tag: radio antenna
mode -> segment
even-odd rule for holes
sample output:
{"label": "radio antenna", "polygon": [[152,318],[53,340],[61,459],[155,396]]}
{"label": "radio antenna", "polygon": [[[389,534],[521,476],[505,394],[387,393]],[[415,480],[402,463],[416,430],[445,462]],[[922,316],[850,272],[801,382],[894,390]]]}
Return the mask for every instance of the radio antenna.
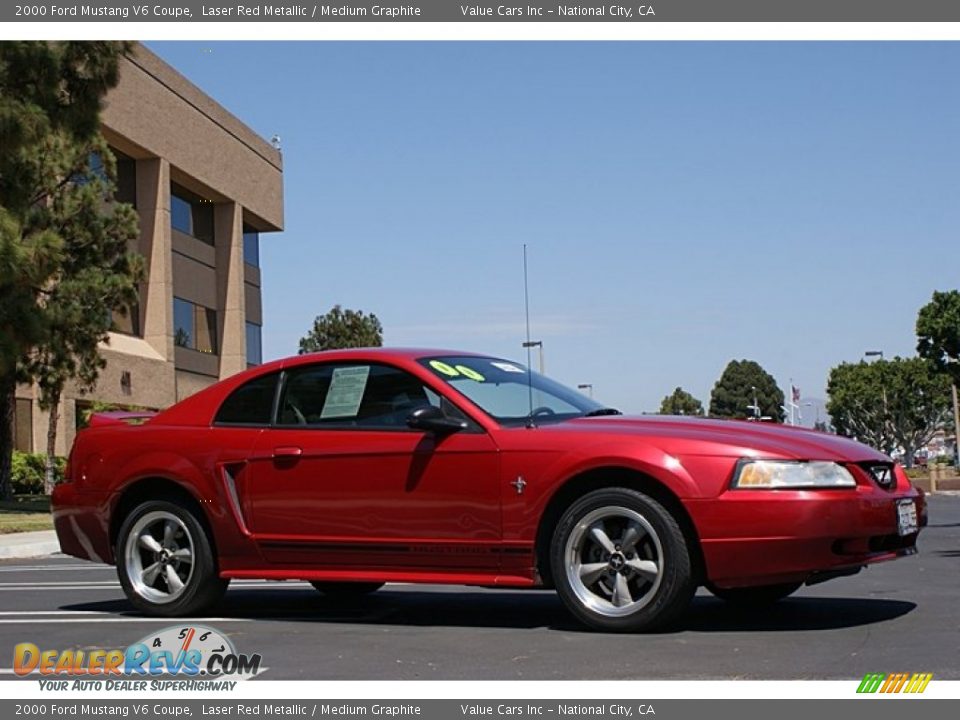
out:
{"label": "radio antenna", "polygon": [[523,245],[523,262],[524,284],[525,308],[526,340],[524,344],[527,352],[527,370],[528,392],[529,411],[527,421],[527,427],[530,428],[536,427],[533,416],[533,392],[531,355],[532,347],[530,329],[529,292],[528,277],[527,246],[525,242]]}

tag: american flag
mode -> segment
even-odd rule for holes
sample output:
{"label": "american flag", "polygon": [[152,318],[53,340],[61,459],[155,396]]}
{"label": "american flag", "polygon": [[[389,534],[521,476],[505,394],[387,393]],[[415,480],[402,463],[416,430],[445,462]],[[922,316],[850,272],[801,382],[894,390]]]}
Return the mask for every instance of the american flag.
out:
{"label": "american flag", "polygon": [[792,401],[794,404],[798,404],[800,400],[801,395],[800,390],[798,387],[791,385],[792,397]]}

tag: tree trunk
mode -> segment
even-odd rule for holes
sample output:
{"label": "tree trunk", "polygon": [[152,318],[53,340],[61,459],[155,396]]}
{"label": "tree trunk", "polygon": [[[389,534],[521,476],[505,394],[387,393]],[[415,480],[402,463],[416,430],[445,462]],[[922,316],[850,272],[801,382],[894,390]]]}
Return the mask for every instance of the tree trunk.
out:
{"label": "tree trunk", "polygon": [[915,456],[915,448],[911,446],[907,447],[904,447],[904,464],[906,468],[913,468],[914,464]]}
{"label": "tree trunk", "polygon": [[52,493],[55,483],[55,463],[56,457],[55,452],[57,429],[59,418],[60,393],[57,393],[51,398],[52,402],[49,412],[49,421],[48,425],[45,470],[44,492],[48,495]]}
{"label": "tree trunk", "polygon": [[0,495],[5,501],[13,498],[11,473],[12,465],[12,455],[14,443],[14,430],[13,426],[15,403],[16,379],[14,373],[0,375]]}

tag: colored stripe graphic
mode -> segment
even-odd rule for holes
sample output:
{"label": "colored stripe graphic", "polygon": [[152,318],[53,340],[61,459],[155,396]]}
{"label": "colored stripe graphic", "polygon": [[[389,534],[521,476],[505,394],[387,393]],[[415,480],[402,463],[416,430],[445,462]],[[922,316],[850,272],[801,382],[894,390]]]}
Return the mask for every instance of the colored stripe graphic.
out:
{"label": "colored stripe graphic", "polygon": [[868,694],[873,693],[923,693],[933,676],[933,673],[866,673],[855,692]]}
{"label": "colored stripe graphic", "polygon": [[860,685],[857,690],[857,693],[876,693],[885,677],[885,675],[881,673],[867,673],[864,677]]}

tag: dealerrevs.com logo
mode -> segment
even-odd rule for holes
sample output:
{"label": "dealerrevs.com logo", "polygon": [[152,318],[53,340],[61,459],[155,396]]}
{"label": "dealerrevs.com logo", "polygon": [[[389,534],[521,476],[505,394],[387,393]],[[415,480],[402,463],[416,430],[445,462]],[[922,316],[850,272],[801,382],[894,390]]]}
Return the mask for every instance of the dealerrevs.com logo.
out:
{"label": "dealerrevs.com logo", "polygon": [[[41,680],[41,690],[83,689],[132,690],[161,689],[231,689],[237,683],[228,681],[249,679],[261,672],[261,655],[238,653],[231,640],[219,631],[203,625],[185,624],[169,627],[147,636],[123,649],[79,649],[73,650],[43,649],[31,642],[18,643],[14,649],[13,671],[19,676],[38,674],[49,679]],[[162,677],[190,678],[185,688],[183,680],[152,680]]]}
{"label": "dealerrevs.com logo", "polygon": [[923,693],[933,677],[933,673],[867,673],[864,677],[856,691],[858,693]]}

